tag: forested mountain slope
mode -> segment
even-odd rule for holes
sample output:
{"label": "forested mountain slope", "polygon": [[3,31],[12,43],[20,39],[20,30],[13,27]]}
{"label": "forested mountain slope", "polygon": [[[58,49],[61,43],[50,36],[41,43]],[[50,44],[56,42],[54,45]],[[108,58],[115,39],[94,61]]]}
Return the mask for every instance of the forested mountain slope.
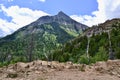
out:
{"label": "forested mountain slope", "polygon": [[75,21],[68,16],[64,13],[62,11],[57,14],[58,15],[52,16],[45,16],[41,17],[37,20],[34,22],[19,29],[15,32],[12,34],[7,36],[0,39],[0,63],[3,64],[14,63],[20,61],[27,62],[25,61],[30,61],[34,60],[39,59],[49,60],[48,55],[50,55],[53,51],[54,50],[59,47],[63,44],[72,39],[76,37],[81,34],[84,30],[88,28],[88,26],[82,24]]}
{"label": "forested mountain slope", "polygon": [[53,60],[64,61],[62,62],[67,61],[71,61],[77,63],[87,63],[85,64],[93,63],[97,61],[101,61],[111,59],[120,59],[120,19],[111,19],[113,20],[109,20],[104,23],[94,26],[86,30],[83,34],[76,38],[66,43],[62,48],[58,49],[51,55],[50,54],[50,59],[52,55]]}

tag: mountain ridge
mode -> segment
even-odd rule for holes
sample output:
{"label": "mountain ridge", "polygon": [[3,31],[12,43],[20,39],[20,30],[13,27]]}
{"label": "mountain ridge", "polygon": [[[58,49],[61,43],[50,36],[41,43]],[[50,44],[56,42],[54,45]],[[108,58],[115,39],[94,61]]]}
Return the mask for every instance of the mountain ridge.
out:
{"label": "mountain ridge", "polygon": [[114,24],[118,24],[120,22],[120,18],[113,18],[115,19],[107,20],[103,23],[96,25],[92,26],[92,27],[85,31],[83,35],[84,35],[88,36],[93,34],[96,35],[101,34],[103,32],[107,32],[114,28]]}
{"label": "mountain ridge", "polygon": [[[74,20],[64,13],[65,12],[60,11],[57,15],[51,16],[47,16],[39,17],[41,18],[37,19],[35,23],[34,22],[30,24],[32,25],[37,24],[40,25],[45,23],[58,22],[60,24],[66,24],[68,22],[69,23],[78,24],[75,26],[80,25],[82,25],[78,27],[80,28],[78,29],[83,28],[84,31],[88,26],[85,25]],[[40,24],[38,24],[38,23],[39,23]]]}
{"label": "mountain ridge", "polygon": [[118,18],[116,19],[107,20],[106,22],[105,22],[98,25],[92,26],[94,27],[89,28],[82,34],[68,42],[64,44],[64,48],[60,48],[60,49],[55,51],[53,54],[55,56],[53,60],[62,62],[71,61],[77,63],[82,63],[89,64],[94,63],[98,61],[105,61],[111,59],[109,60],[120,59],[120,49],[119,51],[120,47],[120,19]]}

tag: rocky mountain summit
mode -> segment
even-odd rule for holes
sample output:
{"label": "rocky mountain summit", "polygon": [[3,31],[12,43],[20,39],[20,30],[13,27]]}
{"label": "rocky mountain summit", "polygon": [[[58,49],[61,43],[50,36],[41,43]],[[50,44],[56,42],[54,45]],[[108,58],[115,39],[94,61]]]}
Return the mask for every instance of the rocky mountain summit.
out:
{"label": "rocky mountain summit", "polygon": [[79,23],[71,18],[63,12],[61,10],[57,15],[53,16],[45,16],[41,17],[36,21],[30,24],[30,25],[34,26],[43,24],[48,23],[56,22],[60,24],[67,25],[71,25],[71,23],[78,32],[80,28],[81,29],[84,30],[89,27],[81,23]]}
{"label": "rocky mountain summit", "polygon": [[19,62],[15,64],[11,64],[11,65],[0,68],[0,80],[89,80],[119,80],[120,78],[120,60],[109,60],[106,62],[98,62],[94,64],[89,65],[81,64],[73,64],[72,62],[60,63],[56,61],[49,62],[45,61],[38,60],[36,61],[35,61],[28,63]]}

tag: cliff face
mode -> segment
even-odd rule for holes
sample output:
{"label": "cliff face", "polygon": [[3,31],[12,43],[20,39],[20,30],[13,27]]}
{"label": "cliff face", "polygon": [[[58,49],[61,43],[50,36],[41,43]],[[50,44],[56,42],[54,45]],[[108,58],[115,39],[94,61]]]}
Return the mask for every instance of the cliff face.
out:
{"label": "cliff face", "polygon": [[120,19],[119,18],[115,18],[117,19],[108,20],[103,23],[96,25],[91,28],[89,28],[85,33],[84,31],[84,35],[88,35],[88,36],[93,34],[98,35],[96,34],[101,34],[103,32],[107,32],[113,29],[114,27],[115,29],[114,24],[119,24],[120,23]]}

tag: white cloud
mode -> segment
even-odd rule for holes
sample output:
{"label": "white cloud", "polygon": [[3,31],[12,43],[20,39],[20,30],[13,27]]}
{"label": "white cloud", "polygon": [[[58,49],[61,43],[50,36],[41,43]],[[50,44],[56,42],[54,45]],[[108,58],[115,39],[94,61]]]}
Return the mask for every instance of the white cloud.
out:
{"label": "white cloud", "polygon": [[97,0],[98,4],[98,10],[97,11],[93,11],[92,14],[94,16],[84,15],[73,15],[70,17],[74,19],[79,22],[80,22],[89,26],[95,25],[99,23],[101,23],[108,19],[116,18],[120,18],[120,0]]}
{"label": "white cloud", "polygon": [[45,2],[47,0],[38,0],[41,2]]}
{"label": "white cloud", "polygon": [[14,0],[8,0],[8,2],[12,2]]}
{"label": "white cloud", "polygon": [[3,5],[0,5],[1,11],[3,11],[5,15],[12,18],[13,19],[9,22],[6,20],[4,20],[0,18],[0,29],[4,32],[6,33],[3,35],[9,34],[14,31],[30,23],[34,21],[40,17],[43,16],[48,15],[48,14],[42,11],[38,10],[32,10],[28,8],[21,8],[18,6],[12,6],[7,8]]}

